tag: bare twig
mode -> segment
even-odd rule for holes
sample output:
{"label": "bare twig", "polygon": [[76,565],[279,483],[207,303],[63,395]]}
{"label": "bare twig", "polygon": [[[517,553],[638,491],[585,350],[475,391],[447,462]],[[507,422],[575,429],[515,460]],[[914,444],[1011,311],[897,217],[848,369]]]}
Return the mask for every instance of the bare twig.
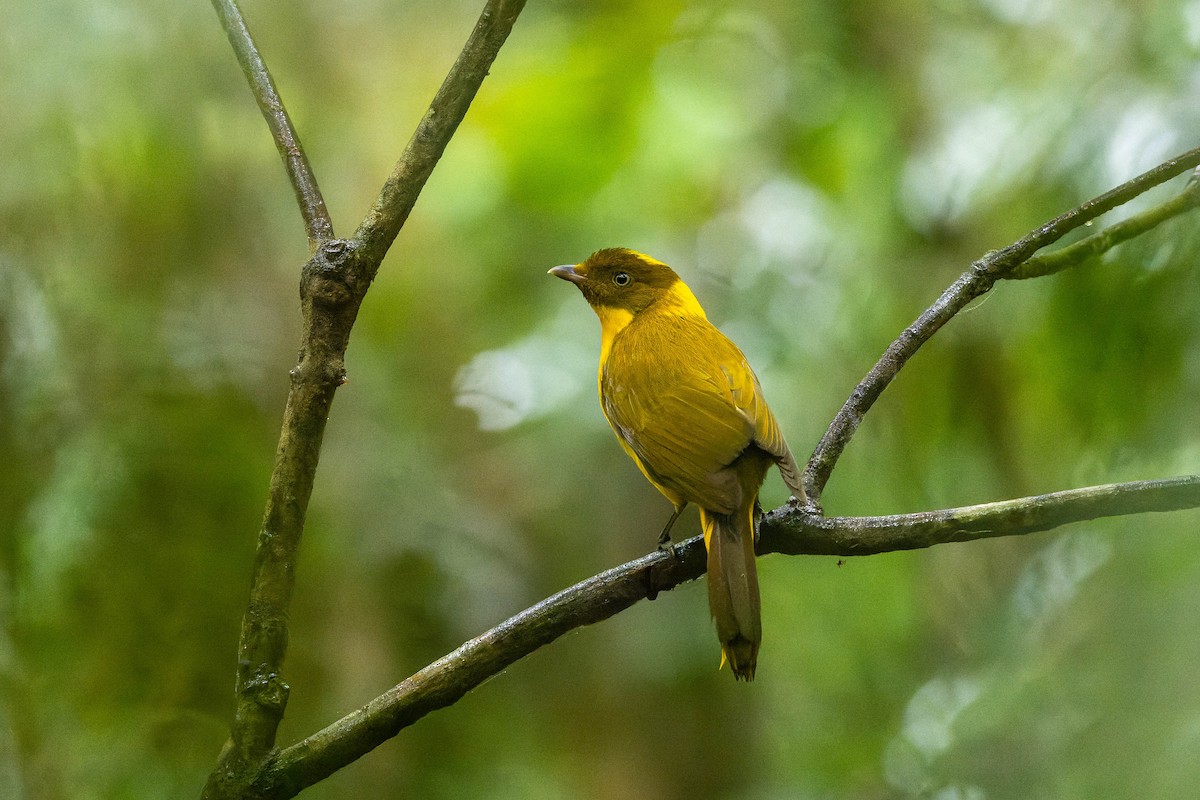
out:
{"label": "bare twig", "polygon": [[809,500],[808,511],[818,510],[820,496],[838,459],[869,409],[916,351],[962,309],[973,300],[990,290],[996,281],[1006,277],[1020,264],[1027,260],[1037,251],[1099,216],[1200,163],[1200,147],[1161,164],[1126,183],[1099,196],[1039,227],[1008,247],[990,252],[976,262],[962,275],[892,343],[851,394],[827,429],[806,465],[803,481]]}
{"label": "bare twig", "polygon": [[[699,577],[706,567],[702,536],[678,543],[673,554],[659,550],[579,583],[514,616],[432,664],[359,709],[280,753],[263,775],[271,797],[289,797],[368,752],[429,713],[448,706],[508,666],[573,629],[607,619],[639,601]],[[1112,516],[1200,507],[1200,475],[1167,480],[1120,483],[954,509],[881,517],[824,518],[787,505],[763,517],[758,552],[854,556],[998,536],[1026,534],[1076,522]]]}
{"label": "bare twig", "polygon": [[407,218],[434,167],[464,116],[499,50],[527,0],[488,0],[486,7],[463,50],[445,79],[372,207],[364,218],[353,237],[376,266],[380,262]]}
{"label": "bare twig", "polygon": [[248,789],[275,745],[277,730],[286,708],[289,688],[280,674],[288,642],[288,615],[294,584],[296,562],[326,422],[336,389],[344,379],[343,358],[348,337],[365,287],[348,287],[336,277],[343,274],[351,251],[337,239],[324,243],[305,267],[301,288],[304,323],[300,361],[291,372],[291,383],[254,562],[248,607],[242,621],[235,686],[235,712],[229,738],[202,794],[207,799],[255,797]]}
{"label": "bare twig", "polygon": [[910,514],[870,517],[818,517],[785,505],[763,518],[761,551],[794,555],[817,554],[849,556],[925,548],[932,545],[1038,532],[1085,520],[1142,513],[1172,511],[1200,507],[1200,476],[1194,475],[1168,479],[1109,484],[971,506]]}
{"label": "bare twig", "polygon": [[1004,277],[1015,280],[1046,276],[1079,265],[1087,260],[1152,229],[1160,224],[1200,206],[1200,182],[1194,180],[1189,182],[1182,192],[1169,200],[1143,212],[1128,218],[1059,250],[1033,256]]}
{"label": "bare twig", "polygon": [[265,64],[249,31],[236,0],[211,0],[225,30],[282,158],[302,215],[311,253],[315,252],[319,244],[334,237],[332,222],[316,180],[296,132]]}

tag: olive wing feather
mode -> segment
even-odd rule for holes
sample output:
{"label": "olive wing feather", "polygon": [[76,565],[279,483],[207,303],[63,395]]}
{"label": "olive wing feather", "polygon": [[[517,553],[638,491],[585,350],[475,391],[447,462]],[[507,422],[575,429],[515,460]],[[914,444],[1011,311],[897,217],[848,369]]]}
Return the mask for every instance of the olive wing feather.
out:
{"label": "olive wing feather", "polygon": [[737,508],[739,490],[735,473],[727,468],[753,443],[782,463],[792,458],[777,423],[763,399],[760,386],[740,349],[703,318],[660,317],[647,324],[637,319],[616,338],[601,375],[601,398],[605,416],[652,481],[691,502],[721,513],[731,513]]}

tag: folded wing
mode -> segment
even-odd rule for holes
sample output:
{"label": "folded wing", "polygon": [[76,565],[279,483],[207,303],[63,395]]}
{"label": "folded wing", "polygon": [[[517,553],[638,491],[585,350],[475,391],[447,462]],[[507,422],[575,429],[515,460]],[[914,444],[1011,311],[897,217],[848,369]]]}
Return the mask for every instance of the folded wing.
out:
{"label": "folded wing", "polygon": [[[674,317],[655,321],[654,327],[639,331],[628,330],[616,338],[600,378],[603,409],[608,421],[647,476],[660,490],[719,513],[731,514],[739,505],[740,489],[730,465],[752,445],[769,454],[779,464],[790,489],[797,491],[798,469],[776,421],[765,402],[757,379],[738,347],[703,318]],[[655,358],[645,358],[644,347],[656,349]]]}

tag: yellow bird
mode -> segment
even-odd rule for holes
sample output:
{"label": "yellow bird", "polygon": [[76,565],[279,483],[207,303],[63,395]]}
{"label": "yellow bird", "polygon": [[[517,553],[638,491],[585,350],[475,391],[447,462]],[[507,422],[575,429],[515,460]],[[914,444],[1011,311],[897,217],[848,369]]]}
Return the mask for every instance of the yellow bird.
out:
{"label": "yellow bird", "polygon": [[698,506],[706,546],[709,602],[724,656],[737,679],[753,680],[761,638],[760,601],[754,551],[759,489],[771,464],[777,465],[788,487],[803,500],[799,468],[765,400],[758,381],[739,348],[710,323],[694,294],[670,267],[646,255],[622,247],[599,250],[580,264],[557,266],[548,272],[577,286],[602,323],[598,380],[601,409],[621,444],[649,481],[673,504],[675,510],[663,535],[689,502]]}

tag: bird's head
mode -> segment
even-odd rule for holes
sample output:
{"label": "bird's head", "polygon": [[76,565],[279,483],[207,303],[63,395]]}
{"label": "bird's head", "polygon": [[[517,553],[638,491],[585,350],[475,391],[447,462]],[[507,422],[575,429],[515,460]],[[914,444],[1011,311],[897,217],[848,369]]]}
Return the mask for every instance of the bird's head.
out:
{"label": "bird's head", "polygon": [[624,248],[610,248],[597,251],[580,264],[556,266],[548,273],[574,283],[594,310],[603,318],[606,312],[621,311],[634,316],[653,306],[677,307],[687,313],[703,313],[693,294],[669,266],[646,255]]}

